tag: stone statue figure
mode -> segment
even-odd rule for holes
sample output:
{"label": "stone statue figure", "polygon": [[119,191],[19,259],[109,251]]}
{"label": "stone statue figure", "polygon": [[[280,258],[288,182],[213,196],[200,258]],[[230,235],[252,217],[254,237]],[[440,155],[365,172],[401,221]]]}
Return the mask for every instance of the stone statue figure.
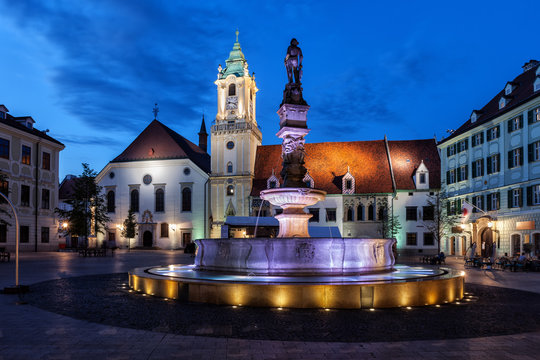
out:
{"label": "stone statue figure", "polygon": [[297,136],[290,134],[292,135],[287,135],[283,138],[282,149],[283,168],[280,174],[284,182],[283,187],[287,187],[304,188],[306,185],[303,180],[307,171],[307,170],[304,166],[305,151],[304,144],[305,142],[304,135]]}
{"label": "stone statue figure", "polygon": [[287,72],[288,80],[288,84],[293,83],[293,74],[294,76],[294,83],[299,84],[301,83],[302,73],[302,61],[303,57],[301,49],[297,45],[300,43],[294,38],[290,41],[290,46],[288,47],[286,56],[284,60]]}

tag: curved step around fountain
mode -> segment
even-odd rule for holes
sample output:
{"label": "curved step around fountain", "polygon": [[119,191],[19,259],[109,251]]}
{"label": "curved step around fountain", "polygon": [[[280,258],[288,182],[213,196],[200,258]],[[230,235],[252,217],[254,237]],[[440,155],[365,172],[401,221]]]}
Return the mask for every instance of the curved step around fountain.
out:
{"label": "curved step around fountain", "polygon": [[199,247],[195,261],[196,270],[213,271],[235,274],[252,274],[259,275],[278,274],[287,275],[360,274],[378,272],[391,271],[395,261],[392,249],[396,239],[318,238],[254,238],[234,239],[201,239],[195,241]]}

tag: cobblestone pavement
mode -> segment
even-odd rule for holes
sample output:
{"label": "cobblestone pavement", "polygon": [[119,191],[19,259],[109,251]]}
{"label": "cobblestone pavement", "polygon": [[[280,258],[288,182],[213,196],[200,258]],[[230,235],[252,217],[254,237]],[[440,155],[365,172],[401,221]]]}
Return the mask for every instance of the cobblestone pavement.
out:
{"label": "cobblestone pavement", "polygon": [[[253,340],[176,335],[97,324],[48,312],[29,305],[16,305],[17,297],[12,295],[0,295],[0,359],[194,359],[387,359],[391,358],[408,359],[538,359],[538,345],[540,341],[540,332],[527,333],[525,328],[523,334],[448,340],[348,343]],[[132,267],[173,263],[188,263],[193,260],[184,254],[168,251],[119,252],[114,258],[78,258],[76,254],[54,253],[22,254],[21,259],[21,284],[28,284],[53,279],[92,274],[101,274],[125,272]],[[466,269],[468,282],[485,285],[508,287],[540,293],[540,273],[517,273],[472,269]],[[12,285],[14,277],[14,261],[10,263],[0,263],[0,286]],[[461,260],[448,259],[449,266],[463,268]],[[500,314],[502,322],[506,314]],[[527,313],[527,307],[520,310]]]}

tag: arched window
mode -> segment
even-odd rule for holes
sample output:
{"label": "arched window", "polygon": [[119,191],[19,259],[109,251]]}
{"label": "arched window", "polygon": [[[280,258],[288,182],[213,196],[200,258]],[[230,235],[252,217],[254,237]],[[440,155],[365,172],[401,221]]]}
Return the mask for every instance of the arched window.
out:
{"label": "arched window", "polygon": [[186,211],[187,212],[191,211],[191,204],[192,202],[191,189],[187,187],[182,190],[182,211]]}
{"label": "arched window", "polygon": [[157,189],[155,193],[155,211],[158,212],[163,212],[164,210],[164,190],[162,189]]}
{"label": "arched window", "polygon": [[364,206],[361,204],[359,204],[357,208],[357,220],[360,221],[364,221]]}
{"label": "arched window", "polygon": [[234,194],[234,187],[233,185],[229,185],[228,187],[227,185],[227,196],[233,196]]}
{"label": "arched window", "polygon": [[229,90],[228,93],[229,96],[235,96],[236,94],[236,89],[235,84],[230,84],[228,90]]}
{"label": "arched window", "polygon": [[227,173],[233,173],[233,166],[232,162],[228,162],[227,165]]}
{"label": "arched window", "polygon": [[107,193],[107,211],[112,213],[115,212],[115,194],[112,190]]}
{"label": "arched window", "polygon": [[136,189],[135,189],[131,191],[130,196],[130,209],[134,212],[139,212],[139,191]]}
{"label": "arched window", "polygon": [[348,207],[347,211],[346,220],[347,221],[352,221],[354,220],[353,209],[352,207]]}
{"label": "arched window", "polygon": [[375,208],[373,204],[370,204],[368,208],[368,220],[374,220]]}

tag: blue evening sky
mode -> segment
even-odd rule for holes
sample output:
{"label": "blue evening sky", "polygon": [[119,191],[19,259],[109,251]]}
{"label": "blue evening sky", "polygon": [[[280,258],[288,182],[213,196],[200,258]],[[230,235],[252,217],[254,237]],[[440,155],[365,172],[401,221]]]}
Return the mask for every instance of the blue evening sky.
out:
{"label": "blue evening sky", "polygon": [[40,130],[51,129],[49,134],[67,145],[61,156],[60,176],[81,173],[81,162],[87,162],[98,171],[121,152],[153,119],[152,109],[156,101],[159,105],[159,120],[196,144],[203,111],[209,127],[216,114],[216,77],[218,64],[224,64],[234,42],[236,29],[240,29],[240,42],[251,71],[255,71],[258,88],[257,119],[263,131],[263,144],[277,144],[278,118],[276,114],[286,80],[283,59],[291,37],[297,37],[304,55],[304,97],[310,105],[308,142],[343,141],[382,139],[386,133],[390,140],[444,137],[447,129],[454,129],[467,120],[472,110],[480,108],[522,70],[521,66],[530,59],[540,59],[538,19],[539,3],[535,1],[249,1],[127,1],[112,0],[74,1],[52,1],[0,0],[2,55],[0,59],[0,104],[5,104],[13,116],[31,115]]}

